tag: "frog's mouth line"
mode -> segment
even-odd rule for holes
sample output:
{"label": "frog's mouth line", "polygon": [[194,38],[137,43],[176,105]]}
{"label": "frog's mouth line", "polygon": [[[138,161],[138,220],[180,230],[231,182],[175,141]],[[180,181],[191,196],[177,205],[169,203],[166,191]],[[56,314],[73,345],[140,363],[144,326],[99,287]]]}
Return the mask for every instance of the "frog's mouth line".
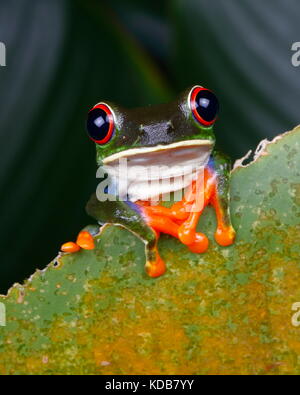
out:
{"label": "frog's mouth line", "polygon": [[[185,141],[153,147],[137,148],[126,150],[108,157],[103,160],[104,167],[113,179],[115,184],[121,188],[119,194],[127,194],[131,201],[155,199],[164,194],[184,189],[189,186],[199,173],[207,164],[214,144],[209,140],[188,140]],[[124,161],[126,161],[126,166],[124,166]]]}
{"label": "frog's mouth line", "polygon": [[134,148],[123,151],[109,156],[103,159],[103,165],[110,165],[117,161],[121,159],[126,159],[130,160],[134,157],[140,162],[135,165],[141,164],[143,158],[148,158],[149,154],[160,153],[172,153],[179,152],[183,153],[184,150],[187,155],[190,148],[201,147],[211,150],[213,143],[211,140],[196,140],[190,140],[182,141],[174,143],[167,145],[160,145],[153,147],[148,147]]}

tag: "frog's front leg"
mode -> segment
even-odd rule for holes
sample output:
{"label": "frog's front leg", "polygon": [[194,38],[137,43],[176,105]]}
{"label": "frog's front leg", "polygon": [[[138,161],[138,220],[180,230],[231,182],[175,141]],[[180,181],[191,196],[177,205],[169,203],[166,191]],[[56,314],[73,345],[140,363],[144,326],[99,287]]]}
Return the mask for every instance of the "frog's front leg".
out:
{"label": "frog's front leg", "polygon": [[[80,249],[93,250],[95,247],[93,236],[93,233],[98,233],[96,232],[98,231],[94,232],[89,229],[83,229],[83,230],[79,232],[76,242],[70,242],[64,243],[61,247],[61,251],[63,252],[70,253],[74,253],[80,251]],[[89,227],[87,228],[93,228],[91,227],[93,226]]]}
{"label": "frog's front leg", "polygon": [[228,246],[234,243],[236,233],[231,223],[230,208],[229,204],[230,200],[229,192],[230,186],[230,179],[231,163],[229,158],[225,155],[218,151],[214,151],[209,166],[210,169],[216,173],[216,180],[210,201],[210,203],[215,209],[217,220],[217,229],[215,233],[215,240],[222,246]]}
{"label": "frog's front leg", "polygon": [[124,227],[140,238],[145,243],[146,261],[145,269],[150,277],[157,277],[165,273],[166,267],[164,262],[159,255],[157,244],[158,244],[159,233],[157,232],[148,224],[143,212],[142,207],[132,202],[118,200],[116,201],[106,201],[102,202],[98,201],[97,196],[93,194],[87,205],[87,211],[89,215],[93,217],[101,224],[109,224]]}
{"label": "frog's front leg", "polygon": [[173,210],[178,208],[180,212],[182,205],[187,213],[187,218],[183,221],[178,230],[178,237],[183,244],[187,245],[190,250],[196,253],[201,253],[206,251],[209,243],[207,238],[203,233],[195,232],[201,215],[205,207],[209,204],[213,191],[215,183],[215,174],[208,169],[204,169],[203,173],[200,173],[198,179],[193,182],[190,189],[185,196],[182,202],[177,203],[173,206]]}
{"label": "frog's front leg", "polygon": [[[223,246],[229,246],[234,242],[235,236],[235,232],[231,224],[229,205],[229,189],[230,163],[229,159],[217,151],[215,151],[212,156],[210,161],[201,178],[201,182],[194,181],[190,191],[184,200],[185,204],[190,203],[191,211],[187,219],[181,225],[178,230],[178,236],[182,243],[186,244],[193,252],[200,252],[205,250],[205,240],[202,235],[202,242],[195,243],[195,239],[199,238],[199,234],[196,230],[200,217],[205,207],[210,203],[215,209],[217,220],[217,229],[215,233],[215,238],[218,243]],[[203,192],[203,199],[200,199],[200,203],[195,203],[196,196]]]}

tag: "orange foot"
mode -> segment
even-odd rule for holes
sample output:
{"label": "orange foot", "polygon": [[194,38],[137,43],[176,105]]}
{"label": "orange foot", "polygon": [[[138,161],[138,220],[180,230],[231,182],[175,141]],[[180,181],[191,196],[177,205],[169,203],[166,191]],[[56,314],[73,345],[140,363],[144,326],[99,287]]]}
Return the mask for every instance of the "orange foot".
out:
{"label": "orange foot", "polygon": [[81,231],[78,235],[76,242],[76,243],[72,242],[68,242],[63,244],[61,247],[61,251],[68,253],[73,253],[78,252],[82,247],[82,249],[91,250],[95,248],[94,240],[92,236],[89,232],[85,231]]}
{"label": "orange foot", "polygon": [[191,252],[196,253],[203,253],[207,251],[209,244],[208,238],[202,233],[195,233],[195,239],[192,244],[187,245],[187,246]]}
{"label": "orange foot", "polygon": [[225,247],[230,245],[233,244],[233,243],[235,239],[236,233],[232,226],[228,226],[222,225],[224,226],[218,226],[218,227],[215,233],[215,239],[219,245],[223,246]]}
{"label": "orange foot", "polygon": [[154,278],[158,277],[162,275],[166,272],[166,267],[165,263],[162,259],[157,252],[157,256],[155,261],[147,261],[145,267],[147,273],[150,277]]}
{"label": "orange foot", "polygon": [[181,201],[174,204],[170,209],[162,206],[150,206],[148,202],[144,202],[140,201],[136,203],[142,206],[142,210],[146,221],[151,228],[157,231],[171,235],[177,238],[193,252],[198,253],[204,253],[208,248],[209,243],[207,237],[202,233],[196,232],[198,222],[205,207],[210,204],[215,208],[218,225],[215,235],[215,239],[220,246],[229,246],[235,241],[235,232],[231,225],[226,224],[226,218],[218,196],[216,174],[209,169],[205,169],[204,176],[201,182],[203,189],[203,200],[202,205],[198,203],[196,197],[200,193],[196,190],[199,187],[196,181],[193,182],[189,190]]}

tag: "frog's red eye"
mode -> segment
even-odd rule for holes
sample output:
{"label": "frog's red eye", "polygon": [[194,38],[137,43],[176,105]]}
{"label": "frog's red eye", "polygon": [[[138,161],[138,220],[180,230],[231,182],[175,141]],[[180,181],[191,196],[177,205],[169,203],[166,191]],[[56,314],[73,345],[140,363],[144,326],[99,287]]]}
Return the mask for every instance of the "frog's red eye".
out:
{"label": "frog's red eye", "polygon": [[96,143],[101,145],[107,143],[111,139],[115,126],[113,114],[110,108],[105,104],[98,104],[89,112],[87,122],[87,131],[90,138]]}
{"label": "frog's red eye", "polygon": [[205,126],[211,126],[216,120],[219,109],[219,103],[217,98],[214,93],[207,89],[202,87],[195,87],[192,91],[190,97],[190,105],[193,115],[198,122]]}

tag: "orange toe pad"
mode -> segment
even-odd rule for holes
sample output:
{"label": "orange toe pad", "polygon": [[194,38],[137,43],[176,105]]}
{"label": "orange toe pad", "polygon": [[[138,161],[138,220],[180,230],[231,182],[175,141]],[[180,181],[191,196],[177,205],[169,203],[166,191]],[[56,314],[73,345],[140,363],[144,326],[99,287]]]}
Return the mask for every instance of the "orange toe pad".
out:
{"label": "orange toe pad", "polygon": [[195,241],[191,244],[187,246],[191,252],[196,253],[203,253],[207,251],[209,244],[208,238],[202,233],[196,233],[195,236]]}
{"label": "orange toe pad", "polygon": [[72,253],[77,252],[81,249],[80,248],[76,243],[72,242],[66,242],[68,243],[64,243],[61,247],[61,251],[68,253]]}
{"label": "orange toe pad", "polygon": [[156,260],[156,261],[153,262],[147,261],[145,268],[147,273],[150,277],[155,278],[160,276],[164,274],[166,270],[166,266],[163,260],[158,256]]}
{"label": "orange toe pad", "polygon": [[81,231],[78,236],[77,239],[76,244],[82,248],[87,250],[91,250],[95,248],[94,240],[92,236],[89,232],[85,231]]}
{"label": "orange toe pad", "polygon": [[179,227],[178,231],[178,235],[179,239],[182,243],[186,245],[190,245],[194,243],[195,241],[196,235],[196,231],[188,224],[184,223]]}
{"label": "orange toe pad", "polygon": [[235,239],[235,230],[230,226],[225,228],[221,228],[219,226],[215,234],[215,238],[218,244],[222,246],[227,246],[232,245]]}

